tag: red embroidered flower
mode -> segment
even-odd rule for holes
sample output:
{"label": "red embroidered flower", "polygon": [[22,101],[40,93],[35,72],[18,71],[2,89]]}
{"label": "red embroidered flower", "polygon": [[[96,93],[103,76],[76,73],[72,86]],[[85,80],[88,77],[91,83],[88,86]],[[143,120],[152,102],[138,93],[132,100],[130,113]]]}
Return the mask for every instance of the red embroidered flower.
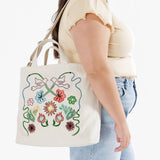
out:
{"label": "red embroidered flower", "polygon": [[56,122],[59,123],[63,121],[64,119],[63,114],[62,116],[62,112],[58,113],[57,113],[55,117]]}
{"label": "red embroidered flower", "polygon": [[53,100],[60,102],[64,101],[64,98],[67,96],[65,95],[63,90],[57,89],[56,92],[57,96],[53,98],[55,99]]}
{"label": "red embroidered flower", "polygon": [[46,120],[46,118],[44,114],[40,113],[39,114],[39,115],[37,119],[38,122],[40,123],[44,123]]}
{"label": "red embroidered flower", "polygon": [[73,130],[75,127],[73,122],[71,121],[69,122],[67,122],[66,127],[69,131]]}
{"label": "red embroidered flower", "polygon": [[28,129],[30,133],[33,133],[35,130],[35,125],[33,124],[29,124]]}

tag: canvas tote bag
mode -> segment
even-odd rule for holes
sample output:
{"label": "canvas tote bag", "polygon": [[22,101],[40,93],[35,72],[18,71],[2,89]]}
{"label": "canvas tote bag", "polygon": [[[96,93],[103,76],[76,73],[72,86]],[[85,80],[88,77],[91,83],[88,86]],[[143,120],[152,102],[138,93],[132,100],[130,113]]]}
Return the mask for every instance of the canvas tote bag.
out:
{"label": "canvas tote bag", "polygon": [[[32,54],[30,58],[30,62],[25,67],[21,67],[20,72],[20,92],[18,108],[17,121],[17,128],[16,143],[21,144],[37,146],[69,147],[89,145],[98,143],[100,138],[101,110],[100,103],[95,95],[87,78],[87,76],[83,67],[81,63],[69,63],[65,54],[62,48],[59,43],[52,39],[47,39],[56,25],[61,14],[64,9],[69,1],[68,1],[62,9],[57,18],[52,28],[43,40],[39,42],[36,48]],[[51,64],[47,65],[48,53],[50,49],[56,49],[60,56],[60,63],[56,64]],[[41,52],[44,45],[51,42],[55,44],[59,47],[53,46],[53,45],[46,50],[45,55],[45,61],[44,65],[37,65],[37,59]]]}

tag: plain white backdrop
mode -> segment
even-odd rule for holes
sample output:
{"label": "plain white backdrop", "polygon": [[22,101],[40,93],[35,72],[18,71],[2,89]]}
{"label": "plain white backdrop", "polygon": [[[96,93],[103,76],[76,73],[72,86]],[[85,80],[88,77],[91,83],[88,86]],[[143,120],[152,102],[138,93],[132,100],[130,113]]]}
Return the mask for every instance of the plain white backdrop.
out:
{"label": "plain white backdrop", "polygon": [[[0,20],[1,18],[0,27],[1,27],[0,32],[1,51],[0,56],[0,69],[1,73],[0,80],[0,98],[1,105],[0,118],[0,159],[4,160],[15,159],[32,160],[36,159],[41,160],[48,159],[69,160],[69,148],[61,147],[62,148],[54,147],[34,147],[15,144],[18,106],[20,75],[20,67],[26,66],[29,61],[29,58],[36,46],[38,41],[43,39],[51,25],[51,18],[57,9],[58,0],[26,0],[28,1],[20,0],[6,0],[0,3]],[[135,36],[135,46],[133,52],[137,69],[138,77],[136,80],[137,89],[138,93],[138,97],[136,105],[128,119],[132,140],[136,154],[136,160],[159,160],[160,158],[159,150],[160,136],[160,117],[160,55],[160,39],[159,41],[160,33],[160,26],[159,19],[160,11],[158,1],[138,0],[109,0],[109,5],[114,13],[131,27]],[[50,59],[49,63],[56,63],[50,55]]]}

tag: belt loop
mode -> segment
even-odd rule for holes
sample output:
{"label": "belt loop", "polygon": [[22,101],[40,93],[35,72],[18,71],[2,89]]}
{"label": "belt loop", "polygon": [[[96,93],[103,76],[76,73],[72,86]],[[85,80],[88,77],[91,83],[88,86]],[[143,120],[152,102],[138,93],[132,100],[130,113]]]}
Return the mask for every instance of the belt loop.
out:
{"label": "belt loop", "polygon": [[133,82],[133,87],[136,87],[135,83],[135,79]]}
{"label": "belt loop", "polygon": [[127,89],[128,79],[126,77],[124,83],[124,88]]}

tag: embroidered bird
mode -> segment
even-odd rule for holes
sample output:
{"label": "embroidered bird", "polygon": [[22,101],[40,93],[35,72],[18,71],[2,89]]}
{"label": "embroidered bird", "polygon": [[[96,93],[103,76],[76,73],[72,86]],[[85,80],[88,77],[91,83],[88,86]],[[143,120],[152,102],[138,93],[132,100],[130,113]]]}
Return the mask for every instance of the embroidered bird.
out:
{"label": "embroidered bird", "polygon": [[47,83],[48,79],[46,78],[42,79],[44,80],[36,78],[35,79],[35,86],[32,86],[31,89],[33,91],[37,90],[35,89],[40,89],[41,88]]}
{"label": "embroidered bird", "polygon": [[70,85],[67,83],[65,83],[65,76],[62,76],[62,77],[58,79],[59,78],[53,77],[50,79],[53,83],[59,87],[62,87],[66,89],[70,88]]}

